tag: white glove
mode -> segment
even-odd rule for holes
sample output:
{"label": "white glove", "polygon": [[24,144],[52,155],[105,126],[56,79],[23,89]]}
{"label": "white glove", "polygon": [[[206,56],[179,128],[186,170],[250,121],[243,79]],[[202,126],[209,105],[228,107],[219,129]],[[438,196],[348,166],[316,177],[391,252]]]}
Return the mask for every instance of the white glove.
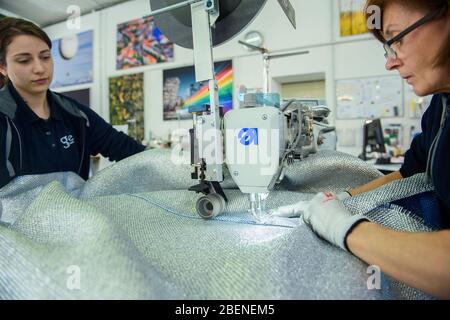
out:
{"label": "white glove", "polygon": [[[283,206],[271,211],[270,214],[274,216],[281,217],[291,218],[300,217],[307,208],[309,205],[310,201],[300,201],[296,203],[291,205]],[[339,200],[341,200],[342,201],[352,196],[347,192],[345,191],[340,193],[336,196]]]}
{"label": "white glove", "polygon": [[319,193],[312,199],[303,214],[303,221],[312,228],[317,234],[331,243],[338,246],[347,251],[346,238],[349,232],[355,224],[361,221],[370,221],[362,215],[352,215],[337,197],[330,193]]}
{"label": "white glove", "polygon": [[296,203],[291,205],[283,206],[271,211],[270,214],[274,216],[281,217],[292,218],[296,217],[300,217],[303,212],[305,211],[309,204],[309,201],[300,201]]}

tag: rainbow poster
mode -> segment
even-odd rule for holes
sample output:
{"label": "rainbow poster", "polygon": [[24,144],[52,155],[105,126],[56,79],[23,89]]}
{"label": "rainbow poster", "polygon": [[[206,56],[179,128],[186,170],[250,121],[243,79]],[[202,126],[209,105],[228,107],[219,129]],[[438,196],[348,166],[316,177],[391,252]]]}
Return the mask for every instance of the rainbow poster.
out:
{"label": "rainbow poster", "polygon": [[[181,120],[192,119],[192,117],[188,112],[189,106],[195,106],[209,104],[209,94],[208,83],[196,83],[195,78],[195,68],[191,66],[164,71],[163,82],[164,80],[163,95],[164,120]],[[216,76],[219,86],[219,101],[225,112],[229,111],[232,107],[233,103],[233,78],[232,61],[215,62],[215,70]]]}

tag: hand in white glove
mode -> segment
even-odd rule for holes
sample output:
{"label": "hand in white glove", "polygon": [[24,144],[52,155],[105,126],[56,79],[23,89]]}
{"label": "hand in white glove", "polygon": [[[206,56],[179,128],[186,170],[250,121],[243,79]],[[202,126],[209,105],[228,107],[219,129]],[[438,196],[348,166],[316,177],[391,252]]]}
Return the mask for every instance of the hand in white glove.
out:
{"label": "hand in white glove", "polygon": [[[291,218],[295,218],[300,217],[303,213],[308,207],[309,203],[309,201],[299,201],[299,202],[278,208],[270,212],[271,215],[279,217]],[[343,201],[346,199],[351,197],[350,193],[346,192],[348,191],[344,191],[335,196],[340,200]]]}
{"label": "hand in white glove", "polygon": [[279,217],[284,217],[289,218],[300,217],[309,205],[309,201],[300,201],[294,204],[280,207],[270,212],[271,215]]}
{"label": "hand in white glove", "polygon": [[364,221],[369,221],[368,219],[360,215],[352,215],[337,197],[330,193],[319,193],[312,199],[303,214],[303,221],[312,228],[317,234],[331,243],[340,247],[343,249],[348,251],[346,244],[346,237],[355,224]]}
{"label": "hand in white glove", "polygon": [[[291,218],[300,217],[307,208],[310,202],[311,201],[300,201],[291,205],[283,206],[271,211],[270,214],[274,216]],[[339,193],[336,197],[340,200],[342,201],[352,196],[346,191]]]}

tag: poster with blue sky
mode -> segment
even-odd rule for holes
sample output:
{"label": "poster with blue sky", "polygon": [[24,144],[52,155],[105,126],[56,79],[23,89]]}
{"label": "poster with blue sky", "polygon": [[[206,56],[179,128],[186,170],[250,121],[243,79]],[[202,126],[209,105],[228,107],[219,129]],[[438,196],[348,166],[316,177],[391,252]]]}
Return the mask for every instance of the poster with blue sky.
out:
{"label": "poster with blue sky", "polygon": [[88,83],[93,82],[93,31],[87,31],[82,33],[76,34],[52,41],[52,50],[51,50],[54,62],[54,77],[50,88],[57,88]]}

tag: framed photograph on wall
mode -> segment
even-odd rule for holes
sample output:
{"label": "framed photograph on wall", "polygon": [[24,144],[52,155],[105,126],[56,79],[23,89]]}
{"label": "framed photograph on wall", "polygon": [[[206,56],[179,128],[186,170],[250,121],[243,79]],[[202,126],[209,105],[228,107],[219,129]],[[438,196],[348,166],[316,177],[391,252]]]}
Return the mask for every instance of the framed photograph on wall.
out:
{"label": "framed photograph on wall", "polygon": [[369,32],[366,21],[364,11],[365,0],[339,0],[338,6],[339,8],[340,35],[340,37],[345,37],[357,35],[365,34]]}
{"label": "framed photograph on wall", "polygon": [[144,139],[144,76],[142,72],[137,74],[127,75],[109,78],[110,118],[110,124],[116,126],[128,126],[128,135],[129,135],[139,141],[143,141]]}
{"label": "framed photograph on wall", "polygon": [[[197,105],[209,104],[209,94],[208,83],[196,83],[195,78],[195,68],[192,66],[168,70],[165,70],[163,76],[163,108],[164,120],[183,120],[192,119],[192,115],[188,113],[188,107]],[[219,89],[219,102],[225,112],[229,111],[233,106],[233,75],[232,60],[221,62],[215,63],[215,67],[216,77],[218,81]]]}
{"label": "framed photograph on wall", "polygon": [[153,17],[144,17],[146,18],[137,19],[117,25],[117,46],[116,69],[121,70],[141,66],[165,62],[173,61],[174,55],[174,44],[165,36],[161,32],[154,22]]}
{"label": "framed photograph on wall", "polygon": [[52,41],[52,47],[51,51],[54,62],[54,77],[51,86],[52,89],[75,85],[78,85],[93,82],[93,31],[91,30]]}

